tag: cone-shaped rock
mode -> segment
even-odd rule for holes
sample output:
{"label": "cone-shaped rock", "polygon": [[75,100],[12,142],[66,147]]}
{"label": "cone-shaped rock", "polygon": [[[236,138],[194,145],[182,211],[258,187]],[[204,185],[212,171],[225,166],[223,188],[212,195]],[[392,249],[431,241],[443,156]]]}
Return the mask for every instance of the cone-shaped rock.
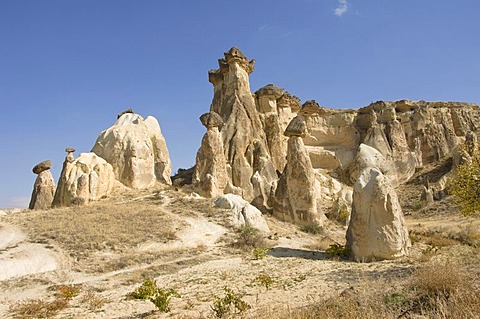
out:
{"label": "cone-shaped rock", "polygon": [[51,165],[51,161],[47,160],[42,162],[38,164],[33,168],[33,172],[38,175],[35,181],[31,199],[29,204],[29,208],[38,210],[47,209],[51,207],[56,189],[55,183],[52,175],[50,171]]}
{"label": "cone-shaped rock", "polygon": [[113,126],[101,133],[91,151],[103,158],[112,165],[115,173],[115,178],[127,186],[138,189],[142,189],[154,185],[157,180],[166,184],[171,184],[170,173],[171,175],[171,164],[166,142],[161,132],[158,122],[155,118],[150,116],[144,119],[139,115],[130,110],[120,113],[119,117]]}

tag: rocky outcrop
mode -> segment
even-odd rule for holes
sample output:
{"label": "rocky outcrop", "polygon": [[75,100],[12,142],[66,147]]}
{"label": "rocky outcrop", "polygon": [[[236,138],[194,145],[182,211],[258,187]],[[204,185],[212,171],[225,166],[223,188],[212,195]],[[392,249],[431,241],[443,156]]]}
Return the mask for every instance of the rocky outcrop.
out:
{"label": "rocky outcrop", "polygon": [[352,258],[357,261],[366,262],[374,260],[391,259],[406,255],[409,247],[411,244],[401,208],[395,191],[388,178],[380,171],[376,168],[366,168],[362,173],[354,186],[353,193],[353,201],[350,221],[346,236],[347,240],[347,246],[351,253]]}
{"label": "rocky outcrop", "polygon": [[205,197],[214,197],[223,194],[228,181],[227,176],[226,161],[224,153],[222,138],[219,129],[223,124],[222,118],[216,113],[212,112],[203,114],[200,118],[203,125],[207,128],[207,132],[203,137],[201,146],[196,157],[196,164],[192,178],[192,182],[199,194]]}
{"label": "rocky outcrop", "polygon": [[275,217],[281,220],[298,224],[307,224],[312,223],[323,224],[326,216],[318,210],[317,203],[319,196],[319,184],[315,177],[315,173],[312,166],[310,159],[304,145],[302,137],[305,135],[305,125],[301,116],[297,116],[290,124],[284,134],[289,137],[288,141],[287,156],[287,164],[280,178],[275,195],[275,203],[273,213]]}
{"label": "rocky outcrop", "polygon": [[98,200],[109,195],[114,186],[115,180],[114,172],[112,166],[102,158],[93,153],[82,153],[76,160],[73,155],[74,149],[70,148],[66,150],[68,154],[64,162],[63,167],[53,202],[53,206],[56,207],[88,204],[90,202]]}
{"label": "rocky outcrop", "polygon": [[[259,114],[256,108],[255,100],[250,90],[249,75],[254,69],[254,60],[249,61],[238,48],[233,48],[224,54],[224,58],[219,59],[219,69],[209,71],[209,81],[214,85],[214,95],[210,111],[219,114],[224,123],[218,134],[213,130],[208,130],[198,154],[211,154],[214,144],[217,150],[223,149],[223,155],[216,153],[212,159],[218,169],[223,170],[221,162],[225,160],[226,176],[226,186],[222,191],[240,195],[248,201],[255,201],[261,207],[269,208],[269,195],[277,179],[277,175],[267,145],[267,140]],[[202,171],[205,167],[204,163],[196,163],[200,164],[197,170],[197,183],[210,185],[214,182],[209,175]],[[223,186],[223,181],[218,185],[211,187],[220,191]],[[218,143],[219,136],[222,143],[222,149]],[[202,162],[202,156],[197,158]]]}
{"label": "rocky outcrop", "polygon": [[296,116],[296,113],[300,107],[300,99],[291,95],[283,89],[279,88],[272,84],[268,84],[255,92],[256,102],[257,107],[266,137],[268,150],[269,150],[274,168],[278,171],[283,171],[286,164],[287,141],[289,139],[283,134],[290,121]]}
{"label": "rocky outcrop", "polygon": [[[451,155],[453,151],[465,138],[468,132],[478,132],[480,123],[480,115],[479,108],[475,104],[451,102],[433,102],[400,100],[395,102],[379,101],[357,110],[335,110],[323,108],[314,101],[306,101],[298,113],[304,115],[306,126],[306,134],[304,141],[311,158],[313,167],[346,172],[355,171],[351,166],[358,150],[358,146],[363,143],[375,149],[382,154],[386,160],[393,163],[395,177],[391,180],[396,184],[403,183],[411,177],[417,168]],[[359,176],[350,176],[351,181],[355,181]]]}
{"label": "rocky outcrop", "polygon": [[255,207],[246,201],[238,195],[230,194],[225,194],[216,199],[215,204],[216,207],[229,210],[231,213],[231,221],[235,227],[246,227],[244,226],[255,228],[263,232],[268,232],[270,231],[268,226],[260,211]]}
{"label": "rocky outcrop", "polygon": [[157,120],[150,116],[144,119],[139,115],[128,109],[127,111],[120,113],[118,118],[114,125],[101,133],[91,151],[103,158],[112,165],[116,179],[125,185],[132,188],[141,189],[149,187],[153,185],[158,181],[167,184],[171,184],[170,173],[171,175],[171,164],[166,143]]}
{"label": "rocky outcrop", "polygon": [[52,175],[50,171],[51,165],[51,160],[47,160],[39,163],[31,170],[38,175],[35,181],[34,186],[29,205],[29,209],[42,210],[47,209],[51,207],[56,189],[55,183]]}

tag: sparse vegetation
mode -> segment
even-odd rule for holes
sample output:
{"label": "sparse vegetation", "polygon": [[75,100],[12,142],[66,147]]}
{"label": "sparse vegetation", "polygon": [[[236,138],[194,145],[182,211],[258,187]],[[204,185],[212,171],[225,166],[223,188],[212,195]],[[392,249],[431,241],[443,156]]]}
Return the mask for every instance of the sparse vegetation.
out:
{"label": "sparse vegetation", "polygon": [[91,291],[87,291],[81,298],[81,302],[87,305],[88,309],[95,311],[103,307],[108,301],[105,297],[102,297],[102,296]]}
{"label": "sparse vegetation", "polygon": [[247,251],[249,251],[253,248],[263,248],[267,246],[265,239],[259,230],[252,227],[247,226],[240,228],[237,232],[236,240],[233,244],[232,243],[233,247]]}
{"label": "sparse vegetation", "polygon": [[77,296],[78,295],[80,291],[80,287],[77,285],[58,285],[53,287],[53,289],[55,292],[55,296],[59,298],[64,298],[62,299],[70,300]]}
{"label": "sparse vegetation", "polygon": [[10,311],[14,318],[24,319],[45,318],[49,318],[54,316],[64,309],[68,307],[68,299],[58,298],[52,301],[46,301],[42,299],[38,299],[23,301],[15,304],[10,307]]}
{"label": "sparse vegetation", "polygon": [[164,312],[168,312],[171,310],[170,305],[170,301],[172,297],[179,298],[182,296],[172,289],[168,289],[158,288],[157,284],[155,279],[148,278],[143,281],[142,285],[134,291],[126,296],[129,298],[145,300],[149,300],[156,306],[159,311]]}
{"label": "sparse vegetation", "polygon": [[301,226],[300,230],[306,233],[317,235],[317,234],[321,234],[323,231],[323,227],[316,222],[311,222]]}
{"label": "sparse vegetation", "polygon": [[329,255],[330,258],[348,258],[349,256],[349,250],[347,246],[341,245],[337,243],[333,243],[335,244],[331,244],[328,249],[327,248],[325,252]]}
{"label": "sparse vegetation", "polygon": [[237,315],[243,313],[252,307],[244,301],[243,301],[241,296],[233,292],[233,290],[225,286],[224,289],[224,297],[221,297],[214,295],[214,299],[213,304],[211,307],[213,313],[216,318],[226,318],[230,315],[233,314]]}
{"label": "sparse vegetation", "polygon": [[264,259],[267,255],[267,254],[270,249],[271,248],[254,248],[252,252],[254,260]]}
{"label": "sparse vegetation", "polygon": [[259,275],[258,275],[255,280],[256,281],[262,285],[268,290],[270,287],[274,282],[273,278],[269,275],[264,273]]}

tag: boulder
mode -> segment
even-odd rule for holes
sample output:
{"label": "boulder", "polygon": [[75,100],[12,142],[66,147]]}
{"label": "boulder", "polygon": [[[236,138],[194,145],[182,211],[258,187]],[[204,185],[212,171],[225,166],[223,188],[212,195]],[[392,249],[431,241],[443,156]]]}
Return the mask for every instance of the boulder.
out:
{"label": "boulder", "polygon": [[255,228],[263,232],[268,232],[270,231],[267,224],[260,211],[241,197],[237,195],[233,194],[225,194],[216,199],[215,204],[216,207],[230,210],[233,224],[237,227],[241,227],[246,226]]}
{"label": "boulder", "polygon": [[166,143],[157,120],[150,116],[144,119],[139,115],[131,112],[123,113],[119,113],[119,117],[114,125],[101,133],[92,149],[92,152],[103,158],[112,165],[115,174],[115,178],[127,186],[137,189],[143,189],[154,185],[157,181],[167,184],[171,184],[170,173],[171,175],[171,164]]}
{"label": "boulder", "polygon": [[42,210],[47,209],[51,207],[56,189],[56,186],[52,175],[50,171],[51,165],[51,161],[47,160],[39,163],[33,168],[33,172],[38,175],[35,181],[29,205],[29,209]]}
{"label": "boulder", "polygon": [[68,156],[73,153],[69,152],[64,162],[63,167],[53,202],[53,207],[67,206],[88,204],[89,202],[98,200],[109,195],[114,186],[115,180],[114,172],[112,166],[102,158],[93,153],[81,153],[79,157],[71,162]]}
{"label": "boulder", "polygon": [[351,217],[346,235],[347,245],[351,253],[352,258],[357,261],[366,262],[375,260],[392,259],[406,255],[411,244],[401,208],[395,191],[389,180],[381,171],[376,168],[367,168],[362,173],[353,188],[353,199]]}

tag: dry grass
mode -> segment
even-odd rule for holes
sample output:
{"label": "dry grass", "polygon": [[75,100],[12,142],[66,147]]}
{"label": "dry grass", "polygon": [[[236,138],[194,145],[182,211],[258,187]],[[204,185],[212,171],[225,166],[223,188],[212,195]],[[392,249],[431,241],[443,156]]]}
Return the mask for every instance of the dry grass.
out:
{"label": "dry grass", "polygon": [[92,291],[88,291],[82,296],[81,301],[82,303],[87,305],[88,309],[94,311],[101,309],[109,300],[106,298]]}
{"label": "dry grass", "polygon": [[64,309],[68,307],[68,300],[60,298],[53,301],[46,301],[41,299],[29,300],[20,302],[15,304],[10,307],[10,312],[14,318],[20,318],[24,319],[31,318],[49,318],[54,316]]}
{"label": "dry grass", "polygon": [[149,263],[159,258],[159,254],[137,253],[137,246],[147,240],[163,243],[176,239],[175,230],[181,226],[178,218],[164,210],[153,202],[145,201],[134,201],[121,204],[105,203],[98,203],[87,206],[56,209],[51,210],[47,213],[30,212],[17,216],[12,216],[13,221],[22,225],[24,229],[28,230],[30,238],[35,242],[53,244],[59,246],[64,250],[76,261],[79,268],[92,272],[102,272],[116,270],[124,268],[135,263]]}

